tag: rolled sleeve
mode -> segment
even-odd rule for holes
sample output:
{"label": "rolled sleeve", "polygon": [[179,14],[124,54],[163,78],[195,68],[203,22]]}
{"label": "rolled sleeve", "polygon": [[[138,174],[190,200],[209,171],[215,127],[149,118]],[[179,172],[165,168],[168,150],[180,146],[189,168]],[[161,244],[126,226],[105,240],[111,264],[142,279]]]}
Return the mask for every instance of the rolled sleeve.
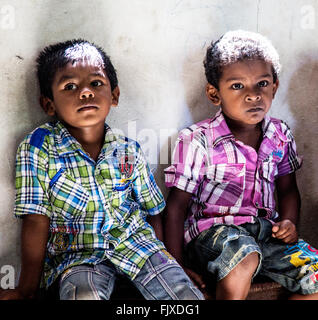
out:
{"label": "rolled sleeve", "polygon": [[288,140],[284,148],[284,155],[281,162],[277,165],[278,172],[277,176],[281,176],[286,175],[292,173],[301,168],[303,159],[302,158],[302,157],[298,155],[295,140],[289,128],[287,126],[287,130],[285,134],[287,136]]}
{"label": "rolled sleeve", "polygon": [[44,155],[41,150],[24,142],[18,148],[16,159],[16,177],[15,182],[16,188],[15,201],[14,214],[17,218],[29,214],[38,214],[50,217],[52,212],[51,206],[46,191],[47,190],[46,186],[49,181],[47,175],[43,161]]}

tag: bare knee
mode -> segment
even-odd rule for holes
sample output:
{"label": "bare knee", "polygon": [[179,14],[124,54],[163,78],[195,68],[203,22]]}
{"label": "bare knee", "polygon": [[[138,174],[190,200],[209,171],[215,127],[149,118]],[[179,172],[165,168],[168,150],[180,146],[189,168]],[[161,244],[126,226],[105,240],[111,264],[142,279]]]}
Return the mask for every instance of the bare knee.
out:
{"label": "bare knee", "polygon": [[[256,270],[258,266],[259,262],[259,255],[257,252],[253,252],[247,256],[237,265],[238,269],[238,273],[239,272],[243,274],[251,274],[251,278],[252,277]],[[236,268],[232,269],[235,270]]]}
{"label": "bare knee", "polygon": [[238,300],[245,299],[249,291],[251,283],[252,278],[256,270],[259,263],[259,256],[257,252],[253,252],[243,259],[226,277],[219,281],[217,285],[216,298],[221,300],[227,299]]}

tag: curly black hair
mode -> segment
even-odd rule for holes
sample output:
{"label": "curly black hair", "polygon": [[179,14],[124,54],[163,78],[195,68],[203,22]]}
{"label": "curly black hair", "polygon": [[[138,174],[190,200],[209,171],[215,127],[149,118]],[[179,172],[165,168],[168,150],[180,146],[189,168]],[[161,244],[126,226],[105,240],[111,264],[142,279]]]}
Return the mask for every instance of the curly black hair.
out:
{"label": "curly black hair", "polygon": [[219,81],[222,75],[223,67],[229,64],[248,59],[259,59],[271,63],[274,83],[275,83],[278,77],[281,67],[279,60],[279,55],[268,39],[257,33],[240,30],[236,30],[234,31],[229,31],[222,36],[216,41],[211,43],[207,50],[204,62],[205,73],[207,81],[217,89],[219,89]]}

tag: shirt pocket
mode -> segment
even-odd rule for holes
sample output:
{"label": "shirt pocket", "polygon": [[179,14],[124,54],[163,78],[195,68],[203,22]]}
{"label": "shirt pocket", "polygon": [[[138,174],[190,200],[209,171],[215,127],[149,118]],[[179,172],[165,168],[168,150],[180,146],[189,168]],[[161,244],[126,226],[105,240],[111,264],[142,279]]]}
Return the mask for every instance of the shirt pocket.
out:
{"label": "shirt pocket", "polygon": [[124,224],[126,220],[130,216],[132,212],[136,211],[137,207],[138,207],[137,203],[133,200],[132,196],[132,192],[133,184],[131,179],[113,179],[112,184],[112,190],[110,199],[111,205],[111,209],[113,213],[113,217],[114,217],[120,225]]}
{"label": "shirt pocket", "polygon": [[77,216],[82,215],[86,210],[87,205],[89,200],[89,193],[81,184],[77,183],[73,177],[61,168],[53,178],[50,183],[49,194],[50,199],[52,206],[54,212],[57,216],[67,220],[73,220]]}
{"label": "shirt pocket", "polygon": [[208,167],[206,175],[210,185],[209,189],[213,192],[212,196],[210,198],[213,203],[214,204],[222,206],[240,206],[242,202],[243,198],[243,193],[245,186],[245,163],[239,163],[237,164],[215,164]]}

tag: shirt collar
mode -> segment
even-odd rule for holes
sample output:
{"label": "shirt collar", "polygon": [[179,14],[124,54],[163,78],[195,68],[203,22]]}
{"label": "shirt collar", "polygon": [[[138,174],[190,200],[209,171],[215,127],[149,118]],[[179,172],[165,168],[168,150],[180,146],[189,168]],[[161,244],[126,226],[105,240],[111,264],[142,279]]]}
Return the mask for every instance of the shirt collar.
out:
{"label": "shirt collar", "polygon": [[279,130],[278,129],[273,122],[272,118],[270,116],[266,115],[263,121],[262,126],[263,135],[264,139],[266,136],[270,141],[279,140],[283,142],[287,142],[290,140]]}
{"label": "shirt collar", "polygon": [[[57,150],[60,155],[65,155],[69,153],[73,153],[79,151],[84,154],[86,154],[81,144],[72,136],[64,125],[59,121],[57,121],[55,127],[54,131],[55,135],[55,142]],[[102,148],[101,153],[106,154],[113,152],[114,148],[114,143],[116,146],[116,142],[118,138],[113,132],[109,126],[105,122],[105,137],[104,144]]]}
{"label": "shirt collar", "polygon": [[210,127],[212,131],[213,147],[214,147],[220,143],[225,140],[233,140],[235,139],[233,134],[230,130],[226,122],[223,114],[221,108],[211,120],[210,125]]}
{"label": "shirt collar", "polygon": [[[216,114],[211,120],[210,125],[213,135],[213,147],[214,147],[224,140],[236,140],[233,134],[230,130],[227,124],[221,109],[216,113]],[[264,119],[262,123],[263,138],[267,137],[271,141],[275,139],[278,139],[284,142],[288,141],[288,138],[280,132],[274,124],[270,116],[265,115]]]}

